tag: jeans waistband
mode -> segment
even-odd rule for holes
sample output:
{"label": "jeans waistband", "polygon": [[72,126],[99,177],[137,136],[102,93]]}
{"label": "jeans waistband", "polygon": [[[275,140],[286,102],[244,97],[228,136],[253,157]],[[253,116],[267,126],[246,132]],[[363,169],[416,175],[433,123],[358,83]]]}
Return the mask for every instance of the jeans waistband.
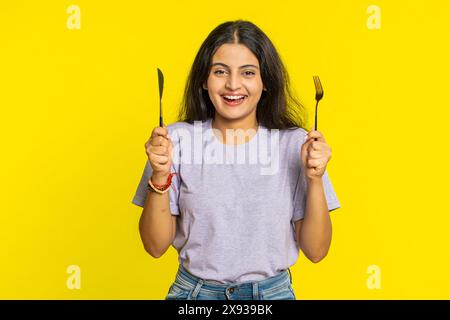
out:
{"label": "jeans waistband", "polygon": [[251,281],[240,283],[231,283],[227,284],[209,281],[205,280],[193,275],[188,271],[180,264],[176,277],[176,282],[188,288],[192,288],[196,287],[198,283],[201,283],[202,288],[213,291],[222,292],[226,289],[232,287],[236,287],[244,289],[250,289],[254,287],[254,284],[257,284],[259,289],[270,289],[276,287],[282,286],[292,282],[292,278],[291,273],[289,268],[272,277],[263,280],[257,281]]}

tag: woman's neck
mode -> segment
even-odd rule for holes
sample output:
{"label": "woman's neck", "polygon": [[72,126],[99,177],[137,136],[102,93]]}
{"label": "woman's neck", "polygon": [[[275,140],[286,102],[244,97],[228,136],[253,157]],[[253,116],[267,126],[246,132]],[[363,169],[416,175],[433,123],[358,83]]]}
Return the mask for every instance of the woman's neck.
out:
{"label": "woman's neck", "polygon": [[[215,118],[212,121],[211,127],[220,131],[222,135],[223,139],[220,141],[225,144],[239,144],[246,143],[251,140],[256,133],[258,129],[259,125],[256,118],[233,120],[224,119],[216,114]],[[232,132],[232,136],[227,136],[227,129],[228,131],[228,135]],[[244,135],[240,134],[244,132]]]}

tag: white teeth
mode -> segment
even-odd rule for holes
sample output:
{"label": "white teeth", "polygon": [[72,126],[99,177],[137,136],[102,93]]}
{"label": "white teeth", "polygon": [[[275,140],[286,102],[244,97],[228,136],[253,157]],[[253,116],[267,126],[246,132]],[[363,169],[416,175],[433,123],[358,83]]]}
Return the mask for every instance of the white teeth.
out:
{"label": "white teeth", "polygon": [[244,96],[224,96],[225,98],[235,100],[240,99],[246,97]]}

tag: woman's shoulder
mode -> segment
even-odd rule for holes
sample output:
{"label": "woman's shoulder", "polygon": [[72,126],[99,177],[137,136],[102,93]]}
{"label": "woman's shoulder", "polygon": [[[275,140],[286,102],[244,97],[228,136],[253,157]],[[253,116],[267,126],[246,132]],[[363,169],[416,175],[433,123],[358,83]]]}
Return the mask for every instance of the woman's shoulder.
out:
{"label": "woman's shoulder", "polygon": [[279,142],[280,148],[282,148],[286,154],[286,155],[291,154],[299,154],[298,150],[300,150],[302,145],[304,142],[307,131],[300,127],[290,127],[292,128],[282,129],[279,130]]}
{"label": "woman's shoulder", "polygon": [[292,128],[282,129],[280,131],[280,136],[286,139],[304,139],[305,135],[306,137],[307,132],[304,128],[298,127],[290,127]]}
{"label": "woman's shoulder", "polygon": [[180,121],[174,122],[168,125],[167,124],[168,131],[169,129],[169,134],[173,133],[175,131],[185,130],[189,131],[193,131],[195,127],[202,128],[206,128],[207,125],[209,120],[211,119],[207,119],[202,121],[201,120],[190,122],[184,121]]}
{"label": "woman's shoulder", "polygon": [[188,122],[176,121],[178,122],[174,122],[166,126],[168,127],[169,133],[178,129],[185,128],[189,128],[190,124]]}

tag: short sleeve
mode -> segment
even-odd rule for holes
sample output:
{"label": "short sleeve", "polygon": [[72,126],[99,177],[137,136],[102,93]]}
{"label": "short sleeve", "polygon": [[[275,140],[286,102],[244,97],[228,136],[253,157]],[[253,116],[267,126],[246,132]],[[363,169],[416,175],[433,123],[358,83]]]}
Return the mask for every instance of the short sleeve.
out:
{"label": "short sleeve", "polygon": [[[294,202],[294,209],[292,221],[293,222],[304,218],[306,207],[306,197],[307,193],[306,191],[307,183],[306,178],[302,170],[301,170],[298,178],[293,200]],[[328,175],[328,173],[325,169],[324,175],[322,177],[324,188],[325,196],[329,211],[336,210],[334,209],[340,208],[340,204],[338,200]]]}
{"label": "short sleeve", "polygon": [[[140,207],[144,207],[148,191],[148,182],[152,174],[152,169],[148,159],[143,172],[143,173],[134,196],[132,203]],[[180,179],[177,173],[172,179],[172,184],[169,191],[170,209],[172,215],[179,215],[179,208],[178,204],[179,196],[179,191]],[[172,166],[171,172],[175,172],[173,164]]]}

